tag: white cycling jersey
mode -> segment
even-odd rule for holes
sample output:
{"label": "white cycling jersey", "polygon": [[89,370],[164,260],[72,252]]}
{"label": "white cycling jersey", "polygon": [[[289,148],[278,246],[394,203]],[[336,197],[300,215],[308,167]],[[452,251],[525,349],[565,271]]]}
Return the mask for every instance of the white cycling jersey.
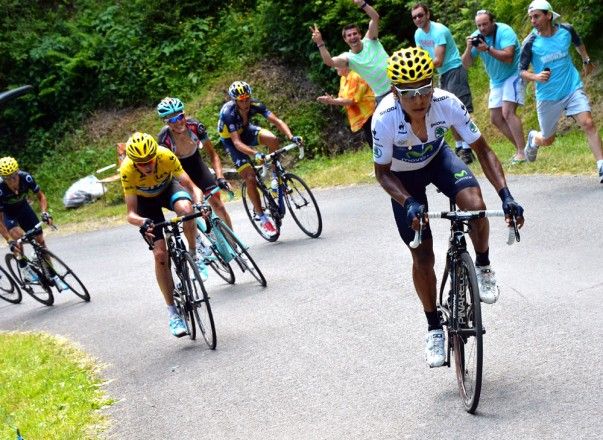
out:
{"label": "white cycling jersey", "polygon": [[409,118],[405,116],[400,104],[394,97],[394,93],[388,94],[380,103],[374,113],[372,121],[373,145],[373,154],[374,162],[381,165],[391,164],[390,171],[401,172],[417,170],[426,166],[435,156],[445,144],[444,135],[453,126],[462,138],[469,144],[473,143],[481,136],[481,132],[471,119],[469,114],[462,102],[453,94],[438,88],[434,88],[431,105],[425,117],[428,138],[426,142],[422,142],[413,132]]}

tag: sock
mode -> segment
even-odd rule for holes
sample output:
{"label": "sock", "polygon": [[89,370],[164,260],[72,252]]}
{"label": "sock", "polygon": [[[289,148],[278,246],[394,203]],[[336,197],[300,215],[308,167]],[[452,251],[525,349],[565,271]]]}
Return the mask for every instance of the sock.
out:
{"label": "sock", "polygon": [[463,144],[462,148],[467,149],[469,149],[470,151],[471,148],[469,144],[465,142],[463,142]]}
{"label": "sock", "polygon": [[175,316],[179,316],[176,308],[175,305],[170,305],[168,306],[167,307],[168,313],[170,318],[174,317]]}
{"label": "sock", "polygon": [[428,331],[439,329],[442,329],[442,325],[439,318],[437,310],[436,311],[428,312],[426,311],[424,312],[426,316],[428,323]]}
{"label": "sock", "polygon": [[476,252],[475,266],[486,266],[490,265],[489,254],[489,247],[485,252],[482,253]]}
{"label": "sock", "polygon": [[459,149],[463,148],[463,141],[456,141],[456,149]]}

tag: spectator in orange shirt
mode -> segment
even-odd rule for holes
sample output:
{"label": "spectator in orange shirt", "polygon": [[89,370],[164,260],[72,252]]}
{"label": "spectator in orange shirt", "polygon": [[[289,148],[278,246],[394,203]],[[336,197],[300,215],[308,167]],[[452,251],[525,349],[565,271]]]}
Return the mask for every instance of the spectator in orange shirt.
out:
{"label": "spectator in orange shirt", "polygon": [[374,93],[367,83],[355,72],[345,66],[336,68],[338,75],[340,75],[340,85],[338,97],[334,97],[328,94],[318,97],[317,100],[323,104],[332,105],[337,105],[345,107],[352,132],[357,132],[362,129],[366,141],[372,150],[371,118],[376,106]]}

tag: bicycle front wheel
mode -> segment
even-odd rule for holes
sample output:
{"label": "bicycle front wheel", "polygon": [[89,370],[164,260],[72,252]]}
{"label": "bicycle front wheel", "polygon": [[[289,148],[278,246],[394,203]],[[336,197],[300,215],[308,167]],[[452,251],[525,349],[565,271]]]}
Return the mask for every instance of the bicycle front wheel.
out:
{"label": "bicycle front wheel", "polygon": [[308,185],[299,177],[291,173],[285,173],[284,177],[285,199],[288,209],[296,223],[303,232],[310,237],[315,238],[320,236],[322,229],[322,217],[317,203]]}
{"label": "bicycle front wheel", "polygon": [[36,275],[38,279],[35,281],[29,280],[25,275],[19,265],[18,261],[12,253],[5,256],[5,261],[10,273],[13,278],[22,289],[37,301],[45,305],[50,306],[54,304],[54,297],[51,289],[44,275],[39,267],[28,262],[29,266]]}
{"label": "bicycle front wheel", "polygon": [[[191,255],[187,253],[183,261],[186,265],[185,273],[188,273],[188,278],[186,282],[191,309],[200,331],[206,343],[210,349],[215,350],[217,341],[213,316],[208,295],[203,283],[197,267]],[[192,325],[194,331],[194,319]]]}
{"label": "bicycle front wheel", "polygon": [[268,191],[263,191],[258,188],[262,205],[264,207],[269,209],[271,216],[273,225],[276,229],[276,233],[270,234],[263,229],[258,216],[255,214],[253,205],[249,199],[248,201],[247,186],[243,181],[242,188],[242,201],[248,217],[256,231],[266,240],[270,242],[274,242],[280,237],[281,217],[278,211],[278,207],[272,196],[268,194]]}
{"label": "bicycle front wheel", "polygon": [[20,303],[22,299],[22,294],[20,289],[18,285],[11,276],[4,268],[0,266],[0,297],[8,302],[15,304]]}
{"label": "bicycle front wheel", "polygon": [[[77,296],[87,302],[90,302],[90,296],[88,290],[75,273],[70,267],[54,254],[50,250],[44,249],[40,256],[41,256],[47,265],[48,274],[51,279],[58,275],[58,280],[53,282],[56,289],[60,292],[72,292]],[[60,286],[61,282],[65,284],[64,286]]]}
{"label": "bicycle front wheel", "polygon": [[259,267],[249,253],[246,248],[232,230],[227,225],[222,222],[215,224],[236,255],[235,259],[243,272],[247,271],[259,282],[261,286],[265,287],[267,283],[265,278]]}
{"label": "bicycle front wheel", "polygon": [[460,395],[466,411],[470,413],[474,413],[478,405],[481,391],[483,359],[483,332],[480,300],[477,280],[474,264],[468,252],[463,252],[457,263],[456,284],[454,288],[458,295],[457,318],[459,331],[453,334],[453,347],[457,379]]}

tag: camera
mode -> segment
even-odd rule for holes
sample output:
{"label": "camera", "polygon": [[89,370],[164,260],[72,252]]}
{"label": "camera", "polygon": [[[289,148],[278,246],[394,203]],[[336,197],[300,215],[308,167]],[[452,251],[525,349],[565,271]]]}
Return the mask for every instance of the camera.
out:
{"label": "camera", "polygon": [[475,47],[479,46],[480,42],[485,42],[485,38],[482,34],[478,34],[471,38],[471,43],[473,47]]}

